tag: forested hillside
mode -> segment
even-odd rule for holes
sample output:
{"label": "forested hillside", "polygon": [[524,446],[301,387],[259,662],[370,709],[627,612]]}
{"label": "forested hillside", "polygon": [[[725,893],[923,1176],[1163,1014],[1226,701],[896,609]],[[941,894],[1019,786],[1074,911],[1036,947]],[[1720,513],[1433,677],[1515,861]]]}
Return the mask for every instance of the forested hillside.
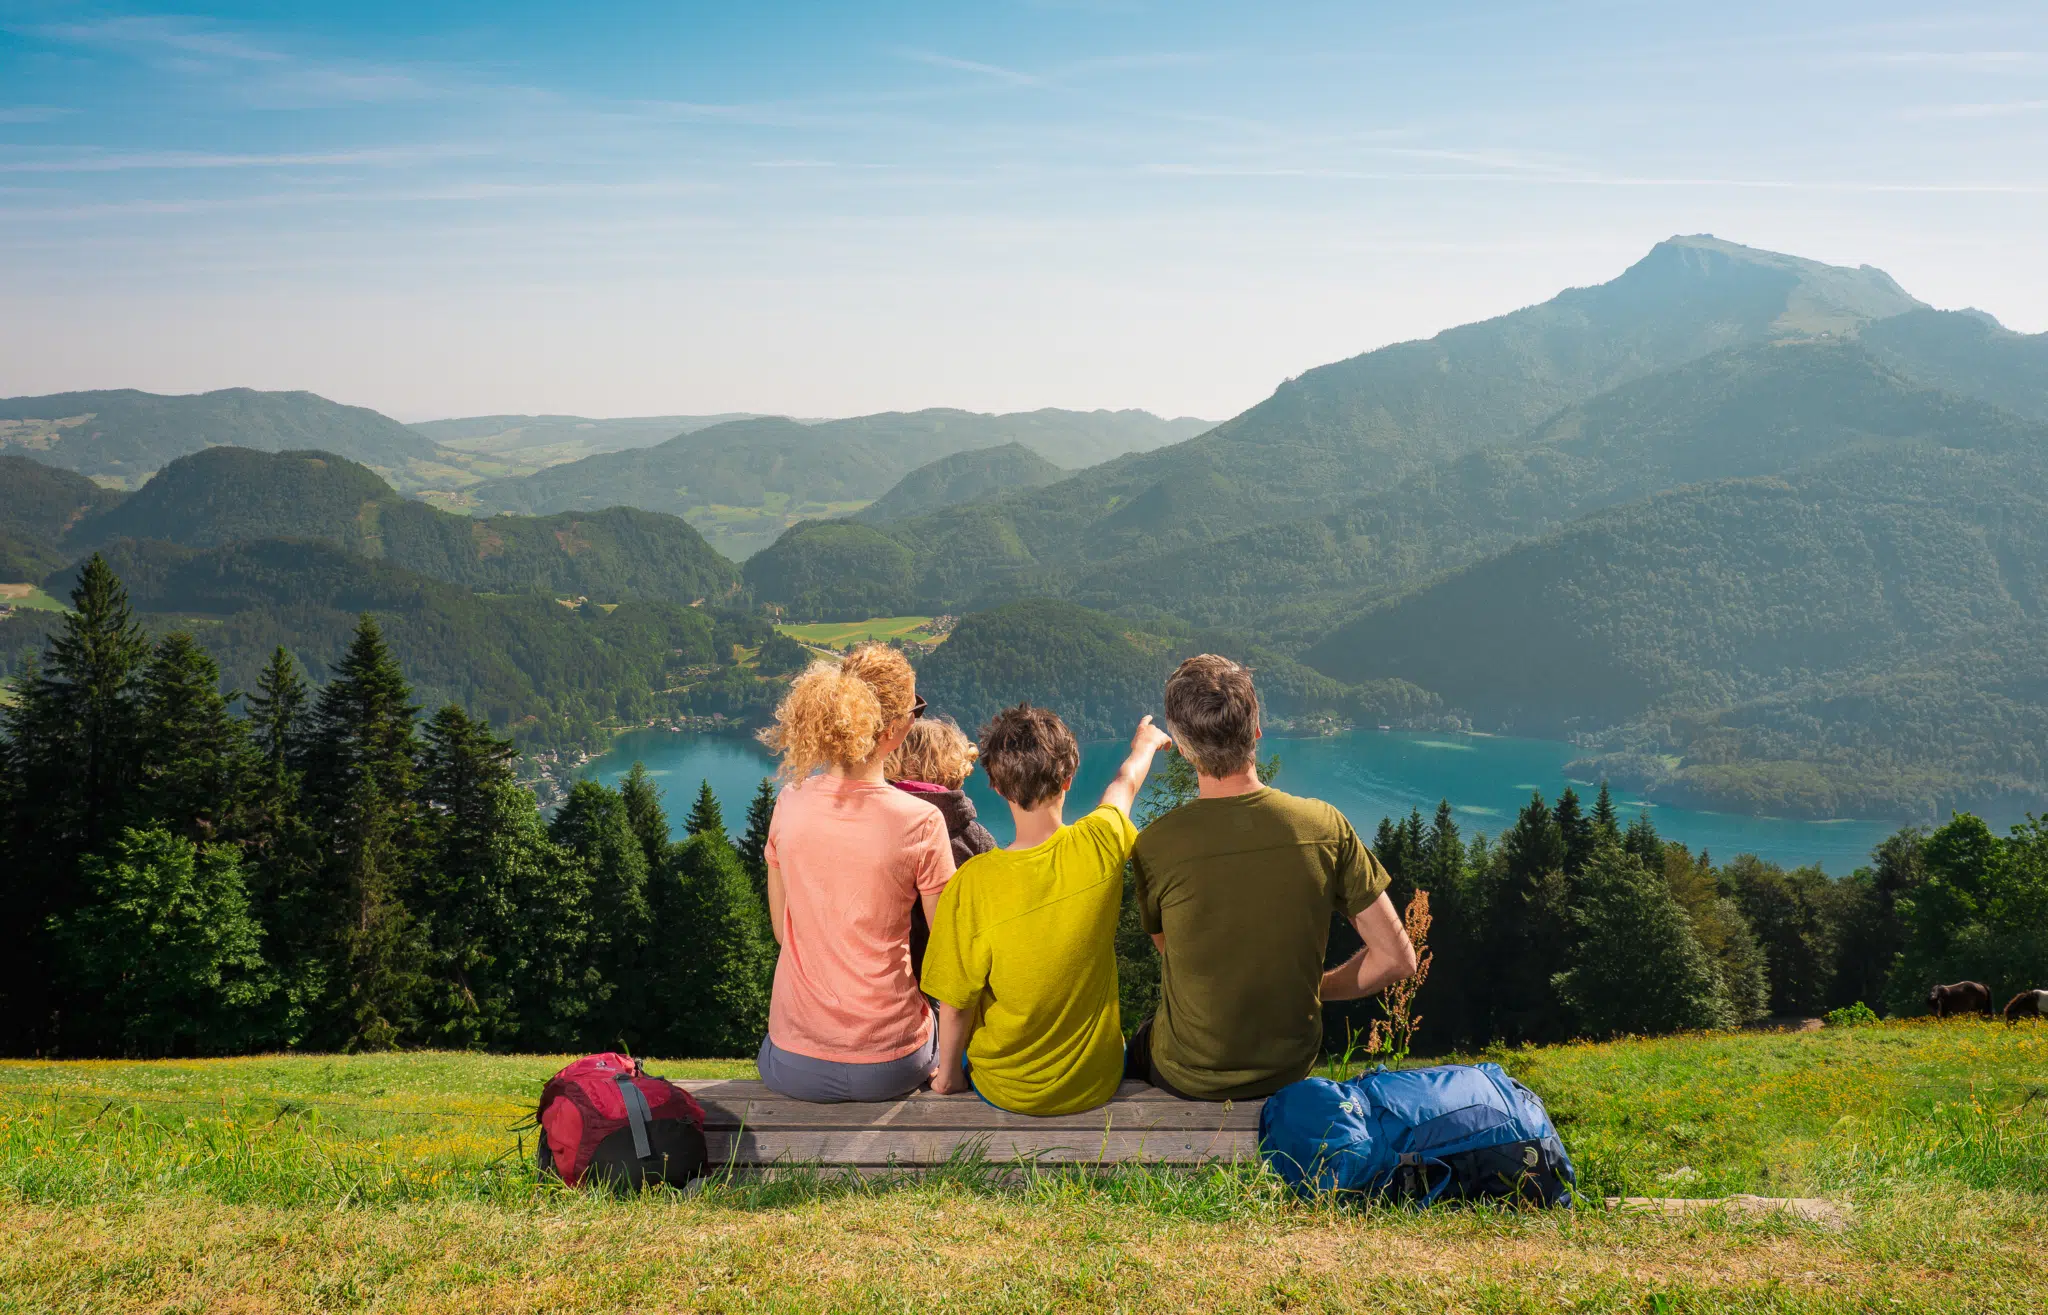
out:
{"label": "forested hillside", "polygon": [[601,419],[562,415],[502,415],[455,418],[417,423],[408,426],[444,448],[503,463],[503,474],[517,475],[597,454],[653,445],[685,433],[736,420],[755,418],[751,413],[728,413],[704,416],[654,416]]}
{"label": "forested hillside", "polygon": [[1922,309],[1865,326],[1858,339],[1867,349],[1911,379],[1961,395],[1974,397],[2036,420],[2048,421],[2048,334],[2023,335],[2004,328],[1991,316],[1971,311],[1950,312]]}
{"label": "forested hillside", "polygon": [[[1728,750],[1746,743],[1740,774],[1762,781],[1776,759],[1819,764],[1832,801],[1921,816],[1956,798],[2044,797],[2040,747],[2048,716],[2035,635],[2048,599],[2048,447],[2030,428],[1974,450],[1912,445],[1844,455],[1776,478],[1730,481],[1666,493],[1594,517],[1463,570],[1337,629],[1304,656],[1340,680],[1399,676],[1425,685],[1481,722],[1543,735],[1635,724],[1637,746],[1690,751],[1677,777],[1704,795]],[[1733,728],[1756,723],[1766,707],[1782,713],[1744,740]],[[1745,799],[1774,809],[1814,804],[1818,799]],[[2010,667],[1986,669],[1993,651],[2010,652]],[[1705,719],[1683,732],[1660,729],[1686,718]],[[1879,711],[1916,713],[1893,722]]]}
{"label": "forested hillside", "polygon": [[32,452],[39,461],[87,475],[120,481],[131,488],[172,460],[219,444],[270,452],[319,448],[394,474],[434,464],[441,456],[434,444],[400,423],[367,408],[341,405],[307,392],[265,392],[239,388],[194,395],[164,396],[127,389],[0,399],[0,448]]}
{"label": "forested hillside", "polygon": [[37,582],[66,561],[58,542],[80,521],[119,502],[120,493],[100,487],[86,477],[17,455],[0,454],[0,582]]}
{"label": "forested hillside", "polygon": [[369,468],[321,452],[267,453],[223,446],[174,461],[132,496],[73,527],[63,542],[76,553],[121,538],[154,539],[201,548],[242,540],[288,536],[326,540],[355,553],[480,591],[595,598],[606,603],[633,596],[683,602],[722,598],[737,582],[737,571],[681,519],[622,507],[542,518],[511,516],[475,520],[400,497]]}
{"label": "forested hillside", "polygon": [[999,494],[1049,485],[1063,478],[1068,473],[1022,443],[1012,443],[1001,446],[952,454],[913,470],[881,497],[854,515],[853,519],[872,524],[880,524],[949,507],[984,501]]}

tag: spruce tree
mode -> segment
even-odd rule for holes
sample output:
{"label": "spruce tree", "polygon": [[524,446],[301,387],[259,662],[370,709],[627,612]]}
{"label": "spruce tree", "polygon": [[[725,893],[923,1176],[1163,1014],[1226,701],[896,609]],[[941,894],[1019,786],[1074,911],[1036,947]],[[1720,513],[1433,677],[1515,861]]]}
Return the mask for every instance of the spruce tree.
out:
{"label": "spruce tree", "polygon": [[1592,816],[1595,844],[1621,844],[1623,836],[1608,783],[1603,777]]}
{"label": "spruce tree", "polygon": [[1596,843],[1596,823],[1584,813],[1576,791],[1568,785],[1561,794],[1553,811],[1553,817],[1564,846],[1562,869],[1568,876],[1578,874],[1590,858]]}
{"label": "spruce tree", "polygon": [[1485,994],[1497,1034],[1511,1041],[1530,1042],[1560,1039],[1569,1026],[1560,1012],[1551,979],[1570,959],[1572,938],[1567,916],[1568,880],[1563,869],[1568,850],[1552,810],[1538,792],[1521,811],[1514,826],[1502,835],[1487,882],[1485,929],[1481,936]]}
{"label": "spruce tree", "polygon": [[229,697],[221,693],[218,663],[187,633],[174,632],[158,642],[144,672],[138,799],[141,814],[197,843],[241,837],[254,764],[243,721],[229,716]]}
{"label": "spruce tree", "polygon": [[714,834],[730,842],[725,830],[721,807],[707,780],[700,782],[700,788],[686,821],[686,833],[690,836]]}
{"label": "spruce tree", "polygon": [[688,1057],[743,1057],[754,1053],[765,1030],[775,959],[774,945],[763,932],[767,921],[737,854],[721,831],[704,831],[671,848],[663,869],[653,883],[657,925],[675,930],[672,943],[656,961],[652,985],[652,1013],[660,1020],[663,1051]]}
{"label": "spruce tree", "polygon": [[516,1030],[513,980],[518,968],[517,917],[507,850],[519,828],[509,827],[507,813],[534,812],[531,797],[514,783],[512,765],[517,750],[452,703],[439,710],[425,727],[420,789],[432,836],[433,861],[426,870],[419,901],[430,956],[428,970],[431,981],[426,1007],[428,1032],[435,1044],[462,1049],[508,1042]]}
{"label": "spruce tree", "polygon": [[636,761],[619,787],[632,828],[639,838],[649,873],[657,871],[670,841],[668,818],[663,807],[661,793],[641,762]]}
{"label": "spruce tree", "polygon": [[776,800],[776,793],[773,778],[763,778],[748,805],[745,831],[737,846],[739,857],[765,908],[766,894],[766,868],[765,853]]}
{"label": "spruce tree", "polygon": [[246,699],[250,728],[256,747],[273,772],[279,774],[298,761],[309,698],[307,684],[294,659],[282,645],[277,647],[259,678],[256,691]]}
{"label": "spruce tree", "polygon": [[411,692],[374,619],[364,615],[330,683],[322,689],[312,717],[305,788],[307,809],[326,853],[321,882],[327,913],[324,939],[337,989],[327,993],[328,1016],[316,1027],[315,1036],[346,1049],[384,1049],[412,1040],[421,1028],[426,947],[412,907],[418,873],[431,858],[417,796],[418,743]]}
{"label": "spruce tree", "polygon": [[1625,833],[1622,846],[1624,851],[1637,859],[1647,870],[1658,870],[1661,866],[1662,842],[1650,817],[1647,809],[1642,809],[1631,822]]}
{"label": "spruce tree", "polygon": [[150,644],[132,615],[126,591],[103,559],[95,553],[83,567],[66,612],[41,661],[28,663],[15,683],[19,701],[5,709],[7,851],[0,865],[0,902],[9,912],[0,922],[0,1043],[10,1054],[37,1053],[55,1042],[47,1027],[61,1005],[52,988],[63,967],[44,929],[66,918],[80,902],[80,859],[104,850],[133,815],[142,723],[141,672]]}
{"label": "spruce tree", "polygon": [[1447,891],[1461,882],[1465,875],[1466,851],[1450,805],[1447,800],[1440,800],[1424,849],[1423,872],[1417,883],[1433,891]]}
{"label": "spruce tree", "polygon": [[1650,873],[1628,853],[1608,846],[1597,852],[1575,884],[1571,914],[1576,943],[1569,970],[1555,975],[1556,990],[1580,1032],[1597,1038],[1629,1033],[1646,1035],[1729,1026],[1733,1020],[1712,961],[1694,938],[1688,920],[1660,874]]}
{"label": "spruce tree", "polygon": [[648,899],[648,873],[643,850],[619,793],[591,780],[577,781],[549,825],[550,838],[579,858],[589,877],[587,954],[593,982],[586,1045],[590,1048],[638,1047],[641,1039],[660,1021],[649,1017],[644,998],[653,924]]}

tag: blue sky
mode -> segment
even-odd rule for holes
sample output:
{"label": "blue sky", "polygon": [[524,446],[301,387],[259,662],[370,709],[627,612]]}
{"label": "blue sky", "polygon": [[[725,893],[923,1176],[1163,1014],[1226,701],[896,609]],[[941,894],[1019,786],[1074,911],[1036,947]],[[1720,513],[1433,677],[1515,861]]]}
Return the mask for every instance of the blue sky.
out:
{"label": "blue sky", "polygon": [[110,386],[307,388],[406,417],[539,410],[604,415],[749,409],[822,416],[911,407],[1142,406],[1167,413],[1227,417],[1302,369],[1606,279],[1670,233],[1702,232],[1842,263],[1874,263],[1938,306],[1977,305],[2030,332],[2048,328],[2048,8],[2030,3],[1151,4],[1087,3],[217,5],[178,11],[0,0],[0,395]]}

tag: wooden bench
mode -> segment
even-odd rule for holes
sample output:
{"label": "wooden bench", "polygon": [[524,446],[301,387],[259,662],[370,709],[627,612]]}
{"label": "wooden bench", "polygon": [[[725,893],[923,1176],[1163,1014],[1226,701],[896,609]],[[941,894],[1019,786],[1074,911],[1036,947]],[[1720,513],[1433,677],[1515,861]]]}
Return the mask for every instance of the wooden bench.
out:
{"label": "wooden bench", "polygon": [[999,1111],[971,1093],[946,1096],[923,1092],[890,1103],[813,1104],[780,1097],[757,1081],[683,1081],[705,1110],[709,1160],[714,1168],[748,1172],[785,1167],[814,1167],[865,1173],[932,1167],[964,1155],[995,1165],[1085,1166],[1130,1163],[1182,1166],[1256,1159],[1257,1124],[1263,1100],[1217,1103],[1182,1101],[1141,1083],[1125,1082],[1108,1105],[1081,1114],[1040,1118]]}

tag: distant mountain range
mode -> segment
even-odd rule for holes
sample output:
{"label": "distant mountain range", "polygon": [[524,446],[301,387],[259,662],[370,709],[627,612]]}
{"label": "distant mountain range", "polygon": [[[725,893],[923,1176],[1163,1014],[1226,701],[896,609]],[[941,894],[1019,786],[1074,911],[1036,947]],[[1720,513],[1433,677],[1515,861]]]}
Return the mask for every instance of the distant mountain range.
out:
{"label": "distant mountain range", "polygon": [[868,523],[884,523],[960,505],[989,500],[1011,492],[1040,487],[1060,481],[1069,473],[1021,442],[1012,442],[1001,446],[951,454],[913,470],[878,499],[854,515],[854,519]]}
{"label": "distant mountain range", "polygon": [[562,415],[501,415],[457,418],[414,423],[410,427],[439,446],[479,458],[477,469],[485,469],[486,460],[504,467],[488,471],[494,475],[521,474],[600,453],[650,446],[677,436],[735,420],[755,418],[755,413],[735,413],[698,416],[658,416],[603,419]]}
{"label": "distant mountain range", "polygon": [[1837,268],[1702,237],[1666,241],[1616,279],[1511,314],[1307,372],[1243,415],[1185,443],[1108,462],[1057,482],[906,516],[798,526],[745,567],[755,597],[824,619],[881,599],[897,611],[973,612],[1035,595],[1068,599],[1166,634],[1192,625],[1254,636],[1353,687],[1394,679],[1432,692],[1477,727],[1580,737],[1596,769],[1662,797],[1751,810],[1933,817],[1950,804],[2048,802],[2048,637],[2048,335],[2016,335],[1981,313],[1931,310],[1878,270]]}
{"label": "distant mountain range", "polygon": [[1019,442],[1055,465],[1077,469],[1128,452],[1157,448],[1208,428],[1208,421],[1164,420],[1142,411],[1082,412],[1047,410],[1001,416],[936,409],[807,423],[772,416],[729,422],[678,436],[660,444],[592,456],[514,479],[489,480],[461,490],[461,504],[478,511],[510,510],[538,514],[624,504],[684,516],[730,557],[745,558],[801,519],[850,514],[880,496],[912,470],[950,454]]}

